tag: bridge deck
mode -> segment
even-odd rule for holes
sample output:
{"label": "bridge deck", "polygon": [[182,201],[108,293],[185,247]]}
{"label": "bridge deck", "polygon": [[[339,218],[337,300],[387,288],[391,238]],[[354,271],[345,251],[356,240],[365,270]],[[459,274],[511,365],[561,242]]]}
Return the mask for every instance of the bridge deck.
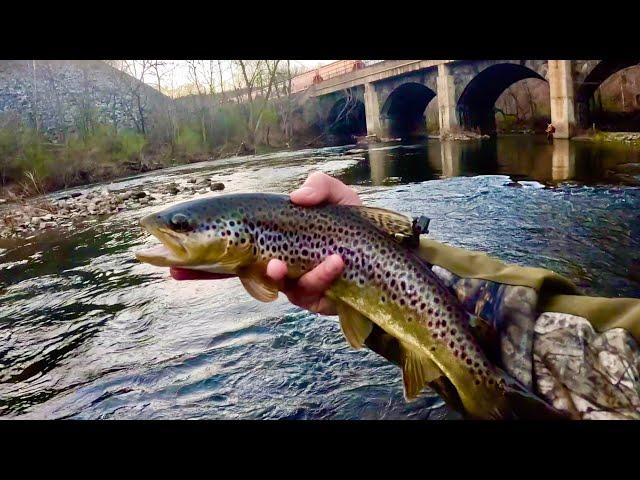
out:
{"label": "bridge deck", "polygon": [[441,64],[445,64],[453,62],[455,60],[387,60],[368,67],[350,72],[339,76],[328,79],[309,88],[313,90],[308,94],[312,97],[320,96],[344,89],[362,85],[369,82],[373,82],[419,70],[435,67]]}

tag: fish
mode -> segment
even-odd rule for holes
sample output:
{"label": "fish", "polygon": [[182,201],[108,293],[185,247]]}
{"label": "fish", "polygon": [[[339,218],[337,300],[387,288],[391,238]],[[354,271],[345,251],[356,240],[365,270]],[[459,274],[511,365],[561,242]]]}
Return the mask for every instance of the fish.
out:
{"label": "fish", "polygon": [[140,219],[141,226],[162,242],[158,246],[136,252],[137,259],[155,266],[186,268],[216,273],[237,275],[248,293],[262,302],[277,300],[279,286],[266,276],[266,266],[271,259],[279,259],[287,264],[289,278],[296,279],[312,269],[332,254],[340,254],[346,267],[325,294],[336,304],[341,329],[348,343],[355,349],[367,347],[402,368],[404,396],[408,401],[415,400],[426,386],[436,391],[446,403],[469,419],[563,418],[563,414],[531,392],[487,357],[482,346],[483,336],[473,329],[469,314],[454,295],[431,270],[429,264],[418,256],[414,241],[405,241],[415,237],[415,224],[405,215],[379,207],[324,204],[313,207],[296,206],[286,195],[261,193],[236,193],[181,202]]}

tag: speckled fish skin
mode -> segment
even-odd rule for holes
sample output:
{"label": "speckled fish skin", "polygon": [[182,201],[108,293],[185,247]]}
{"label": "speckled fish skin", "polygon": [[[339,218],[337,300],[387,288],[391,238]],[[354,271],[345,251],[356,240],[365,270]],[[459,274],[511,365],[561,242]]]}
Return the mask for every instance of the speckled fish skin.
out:
{"label": "speckled fish skin", "polygon": [[[508,394],[512,384],[510,378],[489,362],[468,327],[468,315],[454,296],[411,249],[402,245],[364,216],[357,207],[330,205],[304,208],[294,205],[286,195],[263,194],[232,194],[180,203],[144,218],[140,224],[167,244],[164,232],[173,231],[168,243],[179,242],[186,253],[181,261],[173,260],[164,264],[189,266],[221,272],[234,273],[250,264],[266,265],[271,258],[287,262],[289,276],[295,278],[312,269],[328,256],[335,253],[341,255],[345,264],[344,271],[328,292],[329,297],[343,301],[416,352],[429,358],[454,385],[468,417],[482,419],[514,417]],[[139,256],[141,260],[155,263],[149,259]]]}

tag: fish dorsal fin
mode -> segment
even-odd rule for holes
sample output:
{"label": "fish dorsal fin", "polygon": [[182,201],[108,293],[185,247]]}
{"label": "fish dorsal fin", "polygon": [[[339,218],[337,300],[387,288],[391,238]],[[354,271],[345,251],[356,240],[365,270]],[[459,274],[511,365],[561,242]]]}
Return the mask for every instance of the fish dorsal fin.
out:
{"label": "fish dorsal fin", "polygon": [[373,324],[369,319],[353,308],[343,302],[338,302],[336,304],[342,331],[349,344],[355,349],[359,349],[363,347],[367,338],[373,329]]}
{"label": "fish dorsal fin", "polygon": [[244,287],[251,296],[260,301],[265,302],[270,302],[276,300],[278,296],[278,287],[273,281],[266,277],[264,268],[256,264],[242,269],[237,273]]}
{"label": "fish dorsal fin", "polygon": [[405,398],[409,401],[415,399],[423,388],[428,384],[436,380],[443,375],[442,371],[436,366],[430,358],[423,354],[416,353],[403,345],[403,362],[402,366],[404,390]]}
{"label": "fish dorsal fin", "polygon": [[396,212],[378,207],[358,206],[352,207],[358,211],[360,215],[373,223],[384,232],[392,236],[398,240],[413,237],[414,233],[413,228],[413,220],[406,216]]}

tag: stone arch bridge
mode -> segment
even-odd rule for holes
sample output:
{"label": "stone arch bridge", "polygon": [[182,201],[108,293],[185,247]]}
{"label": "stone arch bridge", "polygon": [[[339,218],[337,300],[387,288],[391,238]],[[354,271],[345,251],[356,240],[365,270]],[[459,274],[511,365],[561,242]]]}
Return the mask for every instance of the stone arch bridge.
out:
{"label": "stone arch bridge", "polygon": [[617,71],[640,63],[640,60],[386,60],[356,71],[326,80],[311,87],[304,95],[305,100],[316,99],[321,113],[329,122],[342,107],[347,99],[354,101],[366,119],[366,133],[381,136],[398,136],[424,129],[424,112],[430,101],[437,99],[440,134],[459,130],[477,130],[489,134],[495,133],[494,104],[504,90],[516,82],[528,78],[536,78],[549,83],[551,114],[551,121],[556,128],[556,138],[570,138],[576,132],[576,127],[583,128],[590,126],[590,100],[600,84]]}

